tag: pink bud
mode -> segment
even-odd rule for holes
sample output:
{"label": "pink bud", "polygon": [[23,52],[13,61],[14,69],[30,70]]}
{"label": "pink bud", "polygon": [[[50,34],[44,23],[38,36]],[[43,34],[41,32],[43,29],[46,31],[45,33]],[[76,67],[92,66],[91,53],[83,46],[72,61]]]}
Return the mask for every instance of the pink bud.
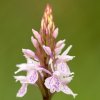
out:
{"label": "pink bud", "polygon": [[58,35],[58,28],[56,28],[53,33],[53,37],[56,39]]}
{"label": "pink bud", "polygon": [[26,49],[22,49],[22,51],[26,57],[33,58],[35,58],[35,54],[32,50]]}
{"label": "pink bud", "polygon": [[35,48],[38,48],[39,45],[37,40],[35,39],[33,38],[35,37],[31,37],[31,40]]}
{"label": "pink bud", "polygon": [[50,47],[43,45],[43,48],[47,55],[51,55],[52,54],[51,51]]}
{"label": "pink bud", "polygon": [[42,43],[40,34],[36,31],[33,29],[32,30],[32,31],[35,37],[41,45],[41,43]]}

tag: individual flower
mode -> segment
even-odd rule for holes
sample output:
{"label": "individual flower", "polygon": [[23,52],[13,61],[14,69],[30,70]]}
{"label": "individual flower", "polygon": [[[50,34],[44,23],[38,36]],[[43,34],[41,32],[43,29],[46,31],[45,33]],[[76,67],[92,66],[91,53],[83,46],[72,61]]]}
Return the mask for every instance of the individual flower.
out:
{"label": "individual flower", "polygon": [[[49,62],[49,63],[51,66],[51,67],[53,74],[52,76],[47,78],[45,81],[45,85],[49,90],[50,88],[50,91],[51,93],[58,92],[62,91],[63,92],[70,95],[73,95],[74,98],[77,94],[74,94],[71,89],[66,85],[72,80],[73,76],[70,76],[74,74],[75,73],[71,72],[66,62],[68,62],[68,61],[73,59],[74,57],[75,56],[71,56],[67,55],[72,46],[70,46],[60,55],[61,52],[63,48],[64,47],[60,45],[59,47],[58,45],[58,48],[60,52],[56,54],[55,52],[55,56],[56,60],[53,62],[54,58],[52,58],[52,53],[50,48],[46,46],[43,46],[44,51],[45,49],[46,54],[50,56],[51,57]],[[61,42],[62,41],[58,42],[61,43]],[[60,50],[59,48],[60,46]],[[53,66],[54,64],[54,68]]]}
{"label": "individual flower", "polygon": [[45,85],[49,90],[50,88],[50,91],[51,93],[63,91],[62,92],[66,93],[64,94],[72,95],[74,98],[77,94],[72,93],[74,92],[66,85],[72,80],[72,76],[66,77],[65,80],[66,78],[66,82],[62,81],[63,80],[63,76],[62,78],[59,72],[59,71],[55,71],[52,76],[46,79],[45,81]]}
{"label": "individual flower", "polygon": [[[71,44],[60,56],[60,54],[61,52],[64,47],[63,45],[65,44],[63,43],[64,41],[65,40],[61,41],[59,41],[56,45],[55,51],[54,49],[55,55],[54,68],[52,68],[54,58],[52,57],[53,51],[52,53],[50,47],[46,46],[43,46],[43,48],[46,53],[46,54],[50,56],[49,64],[51,64],[52,71],[55,71],[53,69],[57,70],[58,71],[64,75],[65,76],[72,74],[73,74],[73,71],[71,74],[71,72],[66,62],[67,62],[73,59],[74,57],[75,56],[71,56],[67,55],[72,46]],[[56,49],[57,51],[59,53],[56,53]]]}
{"label": "individual flower", "polygon": [[[41,76],[42,72],[40,71],[43,71],[49,74],[52,74],[47,70],[45,69],[40,67],[40,63],[29,58],[27,58],[27,63],[19,64],[17,64],[18,69],[19,68],[15,73],[16,74],[21,71],[26,71],[27,73],[27,75],[25,76],[15,76],[13,77],[17,80],[15,81],[20,81],[21,85],[22,85],[17,94],[17,97],[21,97],[25,95],[27,91],[27,88],[28,84],[32,84],[30,85],[36,84],[37,81],[39,76],[38,77],[39,72]],[[26,51],[24,52],[27,52],[27,50],[26,48]],[[26,54],[25,57],[27,56],[27,53]],[[32,51],[31,53],[33,53]]]}
{"label": "individual flower", "polygon": [[34,71],[29,71],[27,74],[27,76],[15,76],[13,77],[17,80],[15,81],[20,81],[21,85],[22,85],[18,92],[16,96],[19,97],[23,97],[27,92],[27,88],[28,84],[35,84],[38,79],[38,75],[37,71],[33,70]]}

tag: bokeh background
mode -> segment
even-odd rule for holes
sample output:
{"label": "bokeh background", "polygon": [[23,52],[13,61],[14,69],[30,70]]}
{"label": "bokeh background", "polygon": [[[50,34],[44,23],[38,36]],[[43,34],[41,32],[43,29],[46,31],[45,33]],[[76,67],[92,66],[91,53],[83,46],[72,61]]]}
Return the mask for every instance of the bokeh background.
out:
{"label": "bokeh background", "polygon": [[[42,100],[40,92],[37,87],[30,86],[29,85],[27,94],[22,98],[16,98],[16,94],[19,88],[20,88],[20,84],[15,82],[14,78],[13,80],[14,72],[18,69],[14,66],[19,63],[25,62],[25,60],[21,51],[22,48],[28,48],[34,50],[33,46],[31,42],[30,38],[32,35],[31,29],[33,28],[37,30],[39,30],[40,26],[40,23],[46,4],[49,3],[52,5],[53,9],[54,20],[57,27],[59,27],[59,34],[58,39],[62,39],[65,38],[66,40],[66,47],[72,43],[73,47],[70,53],[70,55],[75,55],[76,57],[74,60],[69,63],[71,70],[71,71],[75,72],[75,76],[73,80],[69,85],[71,89],[75,92],[79,94],[76,98],[76,100],[100,100],[100,1],[98,0],[0,0],[0,100]],[[73,100],[73,97],[71,96],[66,95],[62,93],[57,93],[53,98],[52,100]]]}

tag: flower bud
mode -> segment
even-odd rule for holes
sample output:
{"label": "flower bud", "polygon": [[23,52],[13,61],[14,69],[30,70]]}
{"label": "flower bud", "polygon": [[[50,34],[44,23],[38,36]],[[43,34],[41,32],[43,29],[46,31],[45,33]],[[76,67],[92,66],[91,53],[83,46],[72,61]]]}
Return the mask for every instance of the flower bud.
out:
{"label": "flower bud", "polygon": [[33,44],[35,48],[38,48],[39,46],[38,42],[35,38],[34,40],[34,37],[31,37],[32,44]]}
{"label": "flower bud", "polygon": [[34,35],[35,39],[36,38],[40,44],[42,43],[40,34],[36,31],[33,29],[32,30],[32,31]]}

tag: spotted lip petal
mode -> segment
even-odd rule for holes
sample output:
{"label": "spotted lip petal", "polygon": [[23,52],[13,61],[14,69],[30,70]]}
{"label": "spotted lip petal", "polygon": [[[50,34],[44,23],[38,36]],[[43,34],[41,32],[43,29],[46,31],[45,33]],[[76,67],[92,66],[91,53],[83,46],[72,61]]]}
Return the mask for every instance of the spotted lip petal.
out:
{"label": "spotted lip petal", "polygon": [[65,76],[67,76],[71,75],[71,72],[67,64],[63,62],[59,63],[57,65],[57,71],[58,71]]}
{"label": "spotted lip petal", "polygon": [[62,91],[63,92],[66,94],[71,95],[74,97],[78,94],[73,93],[73,92],[66,84],[70,82],[72,79],[72,77],[70,77],[66,78],[66,79],[65,83],[64,80],[63,82],[60,76],[59,71],[55,71],[57,72],[53,72],[55,73],[50,77],[45,80],[45,83],[44,83],[47,88],[51,90],[50,91],[51,93],[58,92]]}
{"label": "spotted lip petal", "polygon": [[56,91],[57,92],[61,91],[60,90],[60,83],[59,79],[53,76],[48,78],[44,81],[46,82],[44,83],[47,88],[50,89],[50,92],[53,93]]}
{"label": "spotted lip petal", "polygon": [[28,83],[33,84],[35,84],[38,79],[38,72],[35,70],[28,72],[27,78],[28,82]]}

